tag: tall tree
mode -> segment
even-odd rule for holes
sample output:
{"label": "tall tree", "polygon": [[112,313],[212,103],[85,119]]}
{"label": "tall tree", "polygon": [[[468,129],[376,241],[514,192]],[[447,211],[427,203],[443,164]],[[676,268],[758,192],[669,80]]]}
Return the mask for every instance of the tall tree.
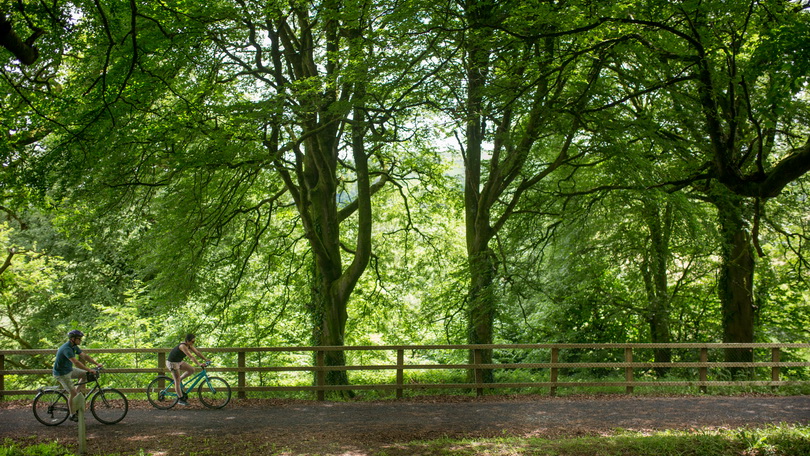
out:
{"label": "tall tree", "polygon": [[[296,208],[313,258],[313,272],[309,307],[315,343],[326,346],[344,345],[349,302],[353,291],[368,265],[372,249],[372,195],[397,176],[412,172],[404,157],[393,157],[387,153],[386,144],[397,139],[397,131],[411,103],[410,92],[418,91],[424,76],[422,68],[424,58],[418,38],[409,43],[420,51],[411,56],[399,54],[411,26],[418,23],[418,17],[409,18],[409,5],[403,5],[394,13],[378,2],[326,0],[315,4],[294,3],[289,6],[268,7],[260,3],[240,2],[240,14],[248,31],[249,45],[243,51],[223,33],[216,31],[216,42],[240,69],[258,84],[267,84],[270,99],[278,105],[261,121],[262,143]],[[343,366],[345,356],[342,351],[328,351],[326,355],[326,365]],[[327,383],[348,383],[346,371],[338,370],[327,373]],[[341,228],[350,223],[353,230]],[[350,231],[354,239],[345,238]]]}
{"label": "tall tree", "polygon": [[[808,77],[810,64],[800,49],[810,30],[806,3],[782,1],[767,3],[739,1],[690,3],[661,7],[645,7],[634,10],[633,15],[614,20],[637,27],[643,54],[656,56],[660,62],[649,65],[655,74],[644,93],[664,87],[673,99],[673,110],[656,133],[666,144],[676,144],[676,150],[691,151],[687,166],[671,176],[678,189],[690,181],[700,185],[712,179],[726,189],[716,189],[710,184],[703,187],[717,207],[724,240],[724,262],[717,289],[723,306],[724,342],[753,342],[755,307],[753,283],[759,214],[765,203],[810,169],[810,136],[805,125],[796,121],[797,113],[806,111],[806,100],[802,100],[801,88]],[[735,361],[751,360],[751,351],[730,350],[726,358]],[[633,79],[643,75],[617,68],[617,73]]]}
{"label": "tall tree", "polygon": [[[272,42],[269,62],[274,76],[273,84],[279,92],[294,91],[295,85],[317,84],[311,89],[288,101],[300,106],[294,119],[297,130],[286,140],[291,141],[292,160],[285,160],[282,139],[287,125],[279,118],[269,125],[265,145],[297,207],[314,257],[314,266],[310,311],[312,315],[315,341],[323,346],[342,346],[344,342],[349,298],[360,277],[367,267],[371,252],[371,184],[366,146],[366,77],[368,64],[364,42],[370,12],[354,5],[358,10],[345,12],[338,2],[326,1],[315,11],[302,4],[293,8],[289,15],[279,11],[273,19],[274,25],[266,30]],[[340,177],[338,168],[342,137],[348,127],[350,138],[348,144],[355,173],[356,195],[351,208],[340,214],[338,194]],[[340,222],[356,209],[358,227],[350,265],[345,268],[341,244]],[[326,365],[339,366],[345,364],[343,351],[326,352]],[[328,374],[330,384],[349,383],[345,371],[333,371]],[[355,73],[355,77],[344,75],[343,71]]]}
{"label": "tall tree", "polygon": [[[576,11],[587,6],[538,2],[497,3],[479,0],[469,0],[461,4],[461,34],[458,38],[463,54],[463,93],[454,94],[463,108],[454,110],[464,116],[458,119],[465,126],[462,146],[465,174],[465,223],[470,284],[467,296],[468,344],[492,344],[494,340],[494,323],[498,309],[498,294],[494,288],[499,262],[492,243],[513,215],[526,192],[561,167],[583,155],[575,140],[580,135],[582,126],[576,112],[590,101],[592,87],[600,73],[599,53],[610,47],[611,42],[587,39],[584,32],[593,26]],[[483,350],[481,362],[489,364],[492,360],[491,350]],[[491,381],[491,372],[486,371],[484,381]],[[585,57],[590,52],[596,57]]]}
{"label": "tall tree", "polygon": [[[315,344],[343,346],[350,298],[371,257],[371,196],[393,178],[408,175],[420,161],[392,155],[388,146],[410,127],[404,119],[425,76],[424,49],[414,55],[400,52],[406,40],[413,46],[427,46],[406,33],[421,20],[404,5],[394,12],[377,2],[294,2],[287,4],[237,0],[195,5],[180,1],[146,5],[128,4],[88,11],[82,21],[95,33],[85,44],[87,50],[70,68],[76,74],[101,74],[87,79],[75,78],[66,94],[83,94],[43,162],[55,166],[68,193],[89,197],[119,211],[128,230],[144,230],[144,238],[162,247],[147,255],[142,275],[153,285],[172,292],[180,301],[206,285],[200,276],[205,264],[214,260],[230,279],[213,308],[221,307],[261,253],[296,254],[297,239],[289,234],[302,231],[311,255],[310,313]],[[346,372],[338,369],[329,374],[329,383],[346,383]],[[327,364],[343,365],[343,351],[329,351]]]}

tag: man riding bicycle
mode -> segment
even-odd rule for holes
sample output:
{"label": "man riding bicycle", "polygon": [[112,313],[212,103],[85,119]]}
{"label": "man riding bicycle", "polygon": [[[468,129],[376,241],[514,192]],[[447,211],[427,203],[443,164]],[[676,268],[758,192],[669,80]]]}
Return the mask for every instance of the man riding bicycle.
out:
{"label": "man riding bicycle", "polygon": [[85,334],[80,331],[73,329],[68,334],[68,341],[58,348],[53,368],[53,375],[65,390],[69,392],[68,407],[71,421],[78,421],[77,413],[73,409],[73,399],[77,396],[78,391],[72,380],[75,379],[80,379],[80,384],[79,389],[83,394],[87,391],[83,384],[87,381],[87,373],[90,369],[84,364],[85,362],[92,363],[99,367],[103,366],[81,350],[79,346]]}

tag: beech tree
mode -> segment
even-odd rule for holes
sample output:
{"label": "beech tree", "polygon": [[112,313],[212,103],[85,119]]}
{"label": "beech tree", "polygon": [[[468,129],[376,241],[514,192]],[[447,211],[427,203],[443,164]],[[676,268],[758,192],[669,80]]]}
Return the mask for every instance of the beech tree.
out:
{"label": "beech tree", "polygon": [[[326,1],[315,3],[270,4],[251,1],[228,1],[194,5],[176,1],[145,5],[119,3],[87,12],[79,21],[94,34],[74,44],[84,49],[68,67],[75,76],[53,107],[71,105],[71,115],[59,114],[60,127],[40,165],[52,169],[66,195],[90,200],[102,210],[116,210],[124,228],[141,232],[150,245],[162,246],[143,256],[142,275],[153,287],[172,293],[174,301],[207,286],[201,275],[208,263],[224,264],[229,278],[213,308],[220,307],[248,272],[251,259],[267,251],[296,256],[297,239],[289,233],[303,233],[312,262],[308,309],[316,345],[343,346],[350,298],[372,255],[372,195],[388,182],[423,168],[420,157],[396,156],[391,145],[414,130],[405,120],[409,110],[424,101],[414,101],[426,76],[422,38],[407,35],[421,20],[406,4],[392,13],[382,3]],[[343,351],[328,351],[326,364],[343,365]],[[329,383],[346,383],[346,371],[330,371]],[[413,55],[400,53],[405,41],[421,50]],[[288,218],[292,206],[296,217]]]}
{"label": "beech tree", "polygon": [[[671,178],[679,187],[690,181],[702,188],[716,207],[723,236],[723,265],[719,276],[718,293],[722,304],[723,342],[754,342],[755,301],[753,289],[757,232],[761,212],[766,202],[810,170],[810,138],[806,124],[798,119],[808,109],[801,93],[808,79],[810,65],[799,44],[810,31],[806,3],[776,2],[765,5],[753,1],[688,3],[666,8],[638,8],[629,16],[616,20],[637,27],[641,53],[658,58],[660,63],[651,65],[656,82],[649,82],[647,89],[666,86],[672,100],[672,111],[660,119],[659,135],[662,141],[692,154],[686,168]],[[751,353],[729,350],[728,360],[743,361],[751,360]],[[624,68],[616,68],[617,74],[637,78],[643,74],[626,72]]]}
{"label": "beech tree", "polygon": [[[467,294],[468,344],[491,344],[495,341],[494,327],[500,300],[495,284],[500,262],[493,243],[513,216],[527,192],[561,168],[576,163],[590,160],[582,147],[588,134],[579,112],[593,101],[594,88],[601,74],[602,56],[615,42],[587,33],[598,25],[581,12],[599,15],[599,6],[574,3],[513,2],[500,3],[472,0],[459,4],[458,25],[447,25],[461,30],[454,38],[463,52],[463,66],[455,75],[464,82],[451,96],[457,102],[451,113],[460,125],[459,141],[465,169],[465,223],[470,286]],[[483,350],[482,363],[492,363],[492,351]],[[489,371],[484,380],[492,380]]]}

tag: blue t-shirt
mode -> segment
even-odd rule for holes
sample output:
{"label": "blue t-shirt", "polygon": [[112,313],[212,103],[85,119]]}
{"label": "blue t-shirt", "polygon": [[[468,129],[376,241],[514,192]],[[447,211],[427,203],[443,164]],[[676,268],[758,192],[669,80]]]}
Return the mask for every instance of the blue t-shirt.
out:
{"label": "blue t-shirt", "polygon": [[78,356],[82,351],[78,345],[74,345],[69,341],[58,348],[56,356],[53,368],[53,376],[59,376],[71,373],[73,369],[73,364],[70,359]]}

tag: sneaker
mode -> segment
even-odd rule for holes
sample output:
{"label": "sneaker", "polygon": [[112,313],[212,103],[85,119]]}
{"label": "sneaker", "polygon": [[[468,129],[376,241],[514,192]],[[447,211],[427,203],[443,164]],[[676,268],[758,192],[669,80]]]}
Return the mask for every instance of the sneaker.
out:
{"label": "sneaker", "polygon": [[178,406],[179,405],[187,406],[188,405],[187,401],[183,398],[179,399],[177,402]]}
{"label": "sneaker", "polygon": [[69,420],[73,421],[74,422],[78,422],[78,415],[74,413],[75,414],[73,414],[69,416]]}

